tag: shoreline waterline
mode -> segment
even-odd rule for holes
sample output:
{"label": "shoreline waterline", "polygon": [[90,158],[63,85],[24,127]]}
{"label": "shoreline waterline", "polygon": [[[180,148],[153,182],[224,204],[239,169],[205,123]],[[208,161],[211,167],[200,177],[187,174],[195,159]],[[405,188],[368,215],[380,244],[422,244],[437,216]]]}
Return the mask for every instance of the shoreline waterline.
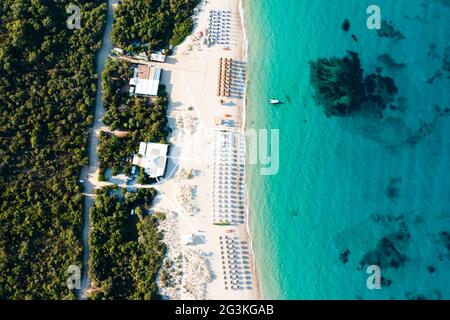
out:
{"label": "shoreline waterline", "polygon": [[[257,267],[256,260],[256,255],[254,249],[253,239],[251,230],[250,199],[251,195],[250,190],[250,183],[248,175],[248,158],[245,159],[246,169],[246,182],[245,182],[247,198],[246,201],[246,214],[247,218],[246,225],[251,249],[253,265],[253,272],[255,279],[257,291],[257,299],[261,299],[262,294],[261,293],[260,281],[258,277]],[[248,55],[249,43],[247,35],[245,14],[244,0],[239,0],[239,11],[241,19],[244,40],[243,55],[243,61],[248,64],[249,59]],[[247,75],[244,88],[243,109],[242,117],[243,119],[243,134],[248,129],[247,116],[247,89],[248,75]],[[246,154],[248,154],[248,140],[246,143]]]}
{"label": "shoreline waterline", "polygon": [[[448,282],[449,260],[438,257],[447,253],[441,244],[440,233],[449,222],[448,209],[448,143],[444,138],[449,132],[449,116],[437,113],[448,106],[448,80],[443,77],[426,82],[441,67],[448,45],[443,41],[449,29],[444,23],[449,14],[438,1],[422,6],[401,1],[384,1],[385,16],[405,38],[396,40],[381,36],[366,27],[366,6],[359,1],[286,1],[282,7],[274,0],[251,2],[250,29],[249,68],[250,83],[247,88],[247,124],[259,128],[280,128],[280,170],[276,176],[259,176],[258,166],[250,167],[252,231],[255,247],[262,297],[272,299],[393,299],[412,298],[421,294],[430,299],[449,296],[449,289],[441,284]],[[399,89],[399,97],[380,120],[327,117],[312,97],[314,93],[310,81],[309,62],[323,58],[344,57],[347,50],[358,52],[366,76],[379,69],[382,75],[392,77]],[[387,267],[383,274],[390,285],[381,290],[367,290],[365,270],[359,266],[372,252],[378,253],[378,245],[382,239],[404,229],[404,224],[412,238],[395,246],[409,258],[400,267]],[[285,103],[279,108],[265,106],[269,95],[284,99]],[[351,32],[342,31],[342,21],[350,19]],[[388,64],[379,58],[388,55],[399,64]],[[348,261],[340,256],[349,249]],[[393,189],[396,196],[392,197],[386,192]],[[422,122],[430,123],[424,132]],[[433,274],[427,270],[427,266],[433,266]],[[405,7],[410,11],[405,17]]]}
{"label": "shoreline waterline", "polygon": [[[169,141],[174,145],[170,157],[176,160],[177,171],[185,170],[199,172],[189,179],[179,178],[166,180],[160,186],[161,196],[157,206],[177,212],[177,217],[172,221],[177,235],[168,235],[167,239],[169,256],[186,256],[193,252],[207,262],[211,276],[199,275],[190,267],[191,263],[184,260],[180,267],[183,271],[179,281],[193,290],[187,291],[185,285],[176,290],[169,288],[161,288],[166,299],[231,299],[250,300],[259,299],[259,283],[255,273],[254,254],[250,249],[251,243],[248,210],[248,184],[245,176],[247,172],[244,135],[245,127],[245,102],[244,97],[246,69],[247,43],[244,47],[244,37],[243,2],[236,0],[215,0],[202,3],[197,12],[194,30],[184,42],[175,48],[171,63],[160,67],[169,71],[162,74],[162,84],[166,85],[170,99],[168,111],[169,123],[173,129]],[[220,11],[230,12],[230,41],[228,45],[213,43],[209,45],[204,42],[203,35],[207,34],[211,12]],[[236,63],[233,80],[238,88],[231,97],[225,98],[216,94],[219,83],[217,79],[217,66],[221,59],[230,59]],[[217,157],[217,150],[228,152],[237,158],[239,164],[236,168],[242,173],[243,179],[236,179],[236,182],[225,182],[231,185],[225,190],[218,187],[218,180],[223,179],[219,172],[221,157]],[[177,193],[184,186],[196,187],[195,206],[199,209],[192,212],[183,208]],[[222,225],[216,221],[222,217],[222,210],[218,208],[219,197],[225,196],[228,205],[235,206],[238,216],[226,217],[234,220],[230,224]],[[198,241],[193,247],[186,247],[180,243],[184,234],[195,234],[204,241]],[[239,263],[244,273],[235,285],[228,274]],[[228,242],[231,238],[237,257],[226,254],[224,250],[224,238]],[[221,142],[224,137],[234,136],[234,147],[222,149]],[[234,126],[231,128],[217,120],[226,116],[234,119]],[[197,153],[189,147],[192,143],[203,146]],[[192,125],[192,130],[185,130],[187,125]],[[189,123],[194,116],[196,122]]]}

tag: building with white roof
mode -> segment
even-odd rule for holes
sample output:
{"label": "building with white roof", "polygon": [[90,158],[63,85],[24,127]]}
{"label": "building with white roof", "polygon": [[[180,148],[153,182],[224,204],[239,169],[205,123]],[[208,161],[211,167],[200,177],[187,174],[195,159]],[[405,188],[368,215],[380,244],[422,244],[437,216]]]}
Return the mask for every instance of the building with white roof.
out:
{"label": "building with white roof", "polygon": [[151,53],[150,59],[151,61],[160,62],[164,63],[166,59],[166,55],[164,55],[160,52],[155,52]]}
{"label": "building with white roof", "polygon": [[148,142],[149,143],[140,142],[138,154],[134,155],[133,160],[133,164],[143,168],[150,178],[156,178],[164,176],[166,168],[167,162],[168,145],[164,144]]}
{"label": "building with white roof", "polygon": [[134,74],[129,83],[130,87],[130,94],[134,95],[133,94],[145,96],[157,96],[161,74],[162,69],[152,66],[144,65],[140,65],[134,69]]}
{"label": "building with white roof", "polygon": [[122,55],[125,53],[123,49],[116,47],[112,49],[114,52],[119,54]]}

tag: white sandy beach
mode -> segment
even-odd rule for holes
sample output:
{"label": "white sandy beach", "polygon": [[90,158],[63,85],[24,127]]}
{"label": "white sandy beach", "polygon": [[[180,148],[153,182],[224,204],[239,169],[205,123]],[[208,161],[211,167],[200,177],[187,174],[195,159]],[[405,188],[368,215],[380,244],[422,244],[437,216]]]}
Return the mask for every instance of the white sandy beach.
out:
{"label": "white sandy beach", "polygon": [[[245,104],[246,58],[245,37],[239,0],[206,0],[196,9],[194,33],[184,41],[164,63],[137,61],[128,57],[119,57],[131,62],[158,66],[163,70],[161,80],[170,96],[170,103],[168,108],[170,153],[165,178],[154,185],[127,184],[127,175],[122,174],[110,178],[106,181],[98,181],[98,160],[96,153],[100,131],[111,131],[102,124],[103,108],[99,95],[94,128],[90,143],[92,152],[90,166],[83,171],[80,177],[85,183],[87,204],[85,215],[89,212],[95,189],[114,184],[131,190],[154,187],[159,191],[154,203],[154,212],[164,212],[167,219],[160,225],[168,251],[157,282],[164,299],[259,299],[260,297],[248,224],[247,192],[245,182]],[[206,35],[212,35],[209,22],[219,29],[216,43],[206,43]],[[83,279],[83,296],[91,291],[91,284],[86,272]],[[86,223],[84,233],[86,247],[89,223]],[[104,53],[109,52],[111,45],[108,41]],[[83,262],[87,265],[88,254],[86,250]],[[128,132],[113,132],[117,135],[126,135]],[[219,81],[223,90],[218,91]]]}
{"label": "white sandy beach", "polygon": [[[163,69],[162,81],[171,97],[168,114],[170,126],[172,130],[170,137],[171,146],[170,157],[165,180],[155,186],[160,191],[153,210],[166,212],[166,220],[162,226],[168,248],[166,267],[170,264],[170,282],[159,280],[160,291],[166,299],[260,299],[250,238],[247,227],[248,219],[245,185],[238,182],[240,177],[245,181],[244,168],[245,161],[244,112],[243,86],[241,96],[219,97],[217,93],[220,58],[231,58],[242,76],[238,85],[245,84],[245,50],[243,24],[241,20],[239,0],[211,0],[201,4],[195,17],[196,23],[194,33],[186,39],[164,63],[154,63]],[[208,46],[204,42],[211,10],[231,11],[229,22],[230,38],[228,45],[216,44]],[[234,137],[234,146],[221,150],[225,155],[236,161],[233,165],[224,164],[218,154],[214,155],[214,147],[219,148],[225,132]],[[231,214],[224,214],[230,221],[230,225],[215,225],[212,218],[221,219],[222,206],[237,210],[225,209]],[[219,177],[218,164],[221,160],[221,167],[230,168]],[[193,236],[192,245],[184,243],[189,236]],[[231,121],[235,128],[223,125]],[[242,175],[237,176],[237,167]],[[237,216],[230,212],[238,212]]]}

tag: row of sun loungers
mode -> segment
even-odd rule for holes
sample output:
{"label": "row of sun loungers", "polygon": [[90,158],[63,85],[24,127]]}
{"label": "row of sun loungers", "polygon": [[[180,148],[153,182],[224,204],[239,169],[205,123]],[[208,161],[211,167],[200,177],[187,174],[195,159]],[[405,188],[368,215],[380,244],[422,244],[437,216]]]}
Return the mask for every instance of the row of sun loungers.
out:
{"label": "row of sun loungers", "polygon": [[245,166],[244,162],[245,156],[245,139],[238,133],[222,131],[217,133],[214,148],[214,167],[212,197],[212,217],[213,223],[222,223],[226,224],[245,223]]}
{"label": "row of sun loungers", "polygon": [[231,11],[227,10],[226,11],[222,10],[211,10],[210,12],[208,25],[207,42],[208,45],[212,45],[216,44],[223,45],[230,45],[231,29]]}
{"label": "row of sun loungers", "polygon": [[251,285],[253,280],[251,274],[249,255],[249,250],[247,242],[239,240],[239,237],[235,236],[232,237],[225,235],[219,237],[219,240],[221,252],[222,266],[224,286],[226,290],[248,290],[252,289]]}

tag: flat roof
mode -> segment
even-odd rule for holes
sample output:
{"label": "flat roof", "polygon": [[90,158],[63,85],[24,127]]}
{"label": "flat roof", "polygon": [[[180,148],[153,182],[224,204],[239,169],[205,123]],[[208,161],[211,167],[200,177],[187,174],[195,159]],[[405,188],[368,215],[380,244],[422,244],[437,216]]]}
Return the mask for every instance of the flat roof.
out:
{"label": "flat roof", "polygon": [[140,142],[139,149],[138,153],[142,156],[144,156],[146,152],[146,148],[147,144],[144,142]]}
{"label": "flat roof", "polygon": [[136,77],[140,79],[148,79],[149,71],[149,66],[145,65],[138,65],[137,69],[136,67],[135,70],[135,76],[133,77],[137,78]]}
{"label": "flat roof", "polygon": [[164,62],[165,62],[166,56],[159,52],[155,52],[151,54],[150,59],[151,61]]}
{"label": "flat roof", "polygon": [[144,168],[145,172],[151,177],[154,178],[163,176],[166,168],[167,160],[168,145],[164,144],[148,142],[149,143],[140,142],[138,154],[133,157],[133,165],[137,165]]}
{"label": "flat roof", "polygon": [[134,69],[134,74],[132,79],[131,77],[129,84],[135,87],[134,93],[140,95],[153,96],[157,96],[158,92],[159,85],[161,73],[162,70],[160,68],[144,65],[140,65]]}

